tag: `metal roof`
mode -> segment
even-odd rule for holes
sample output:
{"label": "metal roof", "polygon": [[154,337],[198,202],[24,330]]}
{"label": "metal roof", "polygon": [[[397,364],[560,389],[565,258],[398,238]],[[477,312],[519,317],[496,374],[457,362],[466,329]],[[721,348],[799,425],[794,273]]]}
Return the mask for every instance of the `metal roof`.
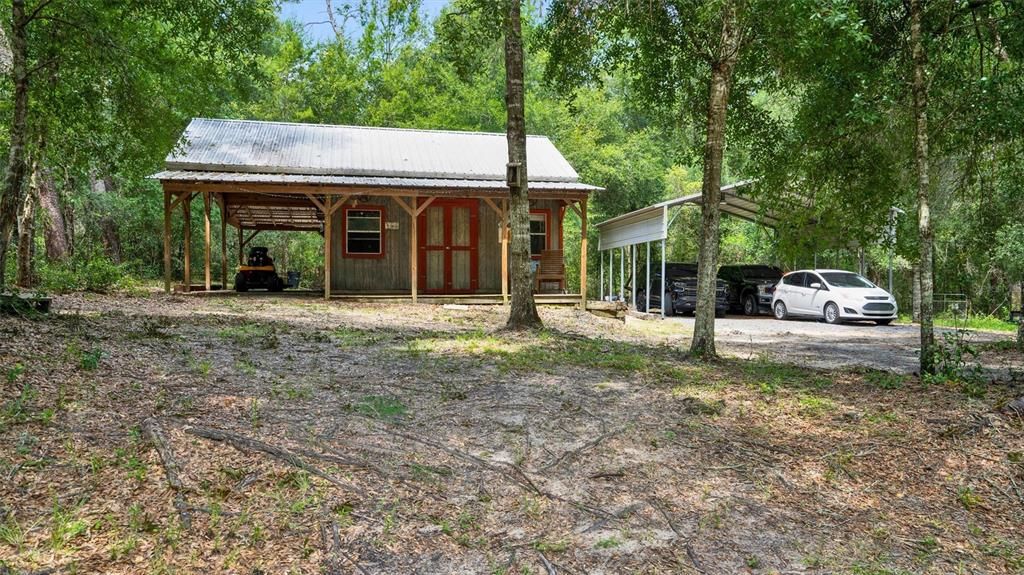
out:
{"label": "metal roof", "polygon": [[[701,205],[702,195],[697,193],[672,199],[612,218],[597,224],[599,235],[598,250],[604,250],[666,239],[670,222],[668,215],[669,208],[689,204]],[[727,185],[721,188],[720,211],[740,218],[774,228],[780,223],[780,218],[773,211],[764,209],[755,201],[743,195],[740,191],[753,185],[752,179]]]}
{"label": "metal roof", "polygon": [[[481,190],[507,190],[508,186],[504,179],[494,180],[468,179],[389,177],[375,176],[351,176],[251,173],[180,170],[166,170],[150,176],[161,181],[254,184],[287,184],[364,187],[463,189]],[[576,182],[560,181],[535,181],[531,179],[529,186],[530,190],[545,191],[580,191],[587,192],[602,189],[598,187]]]}
{"label": "metal roof", "polygon": [[[196,118],[187,127],[177,147],[166,158],[166,169],[210,172],[443,179],[451,180],[504,181],[506,176],[507,145],[506,134],[345,126]],[[527,136],[528,181],[578,183],[578,175],[547,137]]]}

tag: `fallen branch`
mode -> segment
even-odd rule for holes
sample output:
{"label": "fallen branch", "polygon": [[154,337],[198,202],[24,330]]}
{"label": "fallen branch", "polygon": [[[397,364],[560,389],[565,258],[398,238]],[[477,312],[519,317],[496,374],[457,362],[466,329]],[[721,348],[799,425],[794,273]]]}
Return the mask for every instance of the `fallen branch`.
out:
{"label": "fallen branch", "polygon": [[261,452],[296,467],[325,480],[336,486],[352,490],[361,493],[359,489],[354,486],[339,479],[304,461],[296,454],[284,448],[269,444],[262,441],[231,432],[198,426],[188,426],[184,428],[186,432],[203,438],[227,443],[239,450]]}
{"label": "fallen branch", "polygon": [[174,506],[178,513],[182,525],[186,530],[191,528],[191,517],[190,513],[191,508],[185,496],[185,488],[180,478],[180,467],[168,442],[157,420],[153,418],[148,418],[141,423],[143,432],[156,449],[163,465],[167,482],[174,493]]}
{"label": "fallen branch", "polygon": [[339,529],[337,523],[329,517],[328,513],[324,512],[320,526],[321,540],[325,549],[324,568],[325,575],[342,575],[345,571],[342,566],[342,559],[353,566],[358,572],[365,575],[371,574],[357,562],[345,553],[342,547]]}
{"label": "fallen branch", "polygon": [[620,428],[605,433],[577,448],[564,453],[553,462],[541,468],[543,471],[559,465],[565,461],[574,459],[584,452],[594,448],[606,439],[622,432],[626,428]]}
{"label": "fallen branch", "polygon": [[539,555],[544,566],[548,574],[549,575],[557,575],[557,572],[555,568],[552,564],[541,551],[538,551],[538,555]]}

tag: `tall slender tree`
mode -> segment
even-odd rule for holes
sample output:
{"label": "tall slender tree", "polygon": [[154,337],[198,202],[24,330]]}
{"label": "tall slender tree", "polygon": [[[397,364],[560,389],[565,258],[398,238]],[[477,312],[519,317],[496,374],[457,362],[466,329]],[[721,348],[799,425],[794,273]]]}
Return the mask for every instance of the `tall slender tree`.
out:
{"label": "tall slender tree", "polygon": [[509,183],[510,261],[511,304],[507,328],[512,329],[525,329],[538,328],[542,325],[533,296],[530,263],[528,181],[524,94],[524,60],[522,32],[521,0],[507,0],[507,13],[505,19],[505,48],[508,172]]}

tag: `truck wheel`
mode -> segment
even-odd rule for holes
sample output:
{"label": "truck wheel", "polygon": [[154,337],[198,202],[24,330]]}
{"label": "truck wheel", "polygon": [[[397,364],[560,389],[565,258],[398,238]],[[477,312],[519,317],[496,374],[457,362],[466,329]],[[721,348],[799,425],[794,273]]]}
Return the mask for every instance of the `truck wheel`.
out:
{"label": "truck wheel", "polygon": [[756,298],[753,294],[747,294],[743,300],[743,309],[744,315],[751,316],[758,315],[758,306]]}
{"label": "truck wheel", "polygon": [[663,295],[662,304],[664,315],[668,316],[675,315],[675,311],[672,297],[670,292],[666,291]]}
{"label": "truck wheel", "polygon": [[641,312],[646,312],[646,292],[641,290],[637,293],[636,302],[636,311]]}

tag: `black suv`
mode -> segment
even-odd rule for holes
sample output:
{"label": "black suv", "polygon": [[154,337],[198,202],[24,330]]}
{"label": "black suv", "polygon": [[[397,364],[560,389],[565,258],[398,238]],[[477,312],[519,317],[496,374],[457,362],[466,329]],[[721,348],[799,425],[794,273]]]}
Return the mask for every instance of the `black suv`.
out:
{"label": "black suv", "polygon": [[775,285],[779,282],[783,274],[779,268],[765,265],[729,265],[720,267],[718,278],[728,283],[728,298],[729,310],[736,313],[741,312],[746,315],[757,315],[762,312],[770,312],[773,293]]}
{"label": "black suv", "polygon": [[[697,265],[690,263],[666,263],[665,267],[668,280],[665,287],[666,298],[660,297],[661,289],[661,265],[652,266],[651,273],[650,290],[641,289],[637,292],[637,310],[642,311],[646,310],[647,294],[651,294],[650,309],[655,310],[664,303],[664,311],[666,315],[685,314],[691,314],[696,310],[697,294]],[[728,307],[728,291],[726,282],[719,279],[717,283],[715,312],[717,317],[724,317]]]}

